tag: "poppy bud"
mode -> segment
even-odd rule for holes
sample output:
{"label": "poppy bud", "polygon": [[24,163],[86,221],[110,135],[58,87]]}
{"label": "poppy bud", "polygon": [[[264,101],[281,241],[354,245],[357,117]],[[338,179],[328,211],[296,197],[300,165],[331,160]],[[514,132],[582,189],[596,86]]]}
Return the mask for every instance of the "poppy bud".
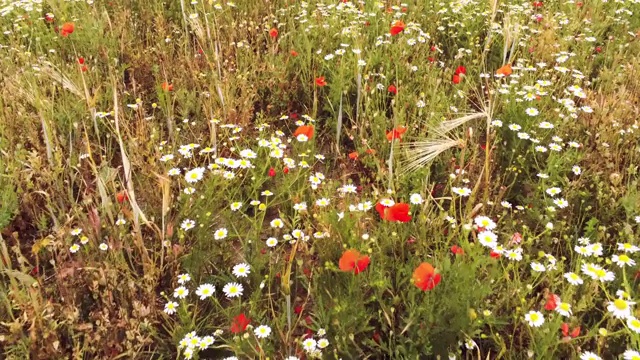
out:
{"label": "poppy bud", "polygon": [[464,250],[459,246],[457,245],[453,245],[451,248],[452,253],[456,255],[462,255],[464,254]]}
{"label": "poppy bud", "polygon": [[575,338],[579,336],[580,334],[580,330],[582,329],[578,326],[579,327],[574,328],[572,332],[569,335],[573,338]]}
{"label": "poppy bud", "polygon": [[127,191],[126,190],[122,190],[116,194],[116,198],[118,203],[121,204],[128,199]]}
{"label": "poppy bud", "polygon": [[173,85],[165,81],[162,85],[162,90],[166,92],[173,91]]}

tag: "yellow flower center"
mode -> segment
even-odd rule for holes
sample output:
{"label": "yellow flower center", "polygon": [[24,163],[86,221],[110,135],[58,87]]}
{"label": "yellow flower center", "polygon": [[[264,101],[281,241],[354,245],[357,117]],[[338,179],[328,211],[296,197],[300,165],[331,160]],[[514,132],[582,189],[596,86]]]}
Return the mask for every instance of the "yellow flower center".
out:
{"label": "yellow flower center", "polygon": [[617,299],[614,301],[614,305],[616,309],[621,310],[625,310],[629,307],[628,306],[627,302],[621,299]]}

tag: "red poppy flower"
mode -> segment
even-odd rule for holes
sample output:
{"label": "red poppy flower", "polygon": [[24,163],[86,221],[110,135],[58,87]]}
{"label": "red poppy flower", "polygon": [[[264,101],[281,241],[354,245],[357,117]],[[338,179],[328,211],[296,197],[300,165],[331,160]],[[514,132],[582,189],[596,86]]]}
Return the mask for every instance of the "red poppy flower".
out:
{"label": "red poppy flower", "polygon": [[400,33],[405,30],[406,25],[403,21],[399,20],[398,20],[391,26],[390,33],[394,36]]}
{"label": "red poppy flower", "polygon": [[466,68],[463,66],[458,66],[455,71],[454,74],[457,75],[466,75]]}
{"label": "red poppy flower", "polygon": [[561,330],[564,337],[568,336],[569,330],[569,325],[566,323],[562,323],[561,326]]}
{"label": "red poppy flower", "polygon": [[67,22],[62,25],[60,29],[60,35],[64,37],[66,37],[71,34],[73,33],[75,28],[74,23],[70,22]]}
{"label": "red poppy flower", "polygon": [[370,149],[372,148],[368,149],[365,151],[366,153],[371,155],[375,155],[376,153],[375,149]]}
{"label": "red poppy flower", "polygon": [[459,84],[461,80],[461,76],[460,75],[454,74],[452,78],[452,82],[455,84]]}
{"label": "red poppy flower", "polygon": [[315,79],[315,84],[320,87],[323,87],[327,85],[326,81],[324,76],[322,76]]}
{"label": "red poppy flower", "polygon": [[78,63],[81,65],[83,65],[85,63],[85,59],[83,57],[79,57],[78,59]]}
{"label": "red poppy flower", "polygon": [[381,218],[381,219],[392,222],[408,222],[413,218],[409,214],[409,205],[405,203],[397,203],[390,207],[387,207],[382,204],[378,202],[375,207]]}
{"label": "red poppy flower", "polygon": [[401,140],[403,134],[407,131],[407,127],[397,127],[391,131],[387,131],[386,136],[389,142],[395,139]]}
{"label": "red poppy flower", "polygon": [[288,167],[284,167],[283,172],[284,174],[288,174],[289,173],[289,169]]}
{"label": "red poppy flower", "polygon": [[416,268],[413,274],[413,279],[414,283],[417,287],[423,291],[432,290],[441,280],[441,276],[439,273],[435,273],[434,267],[429,263],[423,262]]}
{"label": "red poppy flower", "polygon": [[298,54],[295,50],[291,50],[290,53],[290,55],[294,57],[298,56]]}
{"label": "red poppy flower", "polygon": [[397,94],[397,90],[396,86],[392,84],[392,85],[389,86],[388,89],[389,92],[395,95]]}
{"label": "red poppy flower", "polygon": [[559,302],[561,302],[560,297],[552,293],[549,293],[547,300],[544,307],[546,311],[551,311],[555,310],[558,306]]}
{"label": "red poppy flower", "polygon": [[299,127],[298,127],[294,133],[293,136],[297,138],[300,135],[304,135],[308,138],[306,139],[310,139],[313,137],[314,133],[314,127],[311,125],[304,125]]}
{"label": "red poppy flower", "polygon": [[501,257],[501,254],[500,253],[495,251],[491,251],[490,256],[492,258],[496,259]]}
{"label": "red poppy flower", "polygon": [[507,64],[503,66],[496,71],[496,74],[505,75],[503,76],[508,76],[512,74],[512,68],[510,64]]}
{"label": "red poppy flower", "polygon": [[456,255],[462,255],[464,254],[464,250],[459,246],[457,245],[453,245],[451,248],[452,253]]}
{"label": "red poppy flower", "polygon": [[275,28],[271,28],[269,32],[269,36],[273,39],[277,38],[278,34],[278,30]]}
{"label": "red poppy flower", "polygon": [[356,275],[363,271],[367,268],[370,263],[370,257],[365,255],[360,254],[357,250],[351,249],[346,251],[345,251],[339,261],[339,269],[345,272],[349,272],[353,271]]}
{"label": "red poppy flower", "polygon": [[268,176],[271,177],[275,177],[276,173],[274,168],[270,168],[268,172]]}
{"label": "red poppy flower", "polygon": [[543,6],[543,2],[539,1],[534,1],[533,3],[533,7],[538,8],[538,7],[542,7]]}
{"label": "red poppy flower", "polygon": [[353,160],[357,160],[359,156],[359,153],[356,151],[352,152],[348,154],[349,159]]}
{"label": "red poppy flower", "polygon": [[241,332],[245,331],[247,327],[250,323],[251,321],[250,319],[246,317],[244,313],[242,313],[237,316],[234,319],[231,326],[230,331],[235,334],[241,333]]}
{"label": "red poppy flower", "polygon": [[54,14],[50,13],[46,13],[44,18],[47,23],[53,23],[55,18]]}
{"label": "red poppy flower", "polygon": [[166,92],[173,91],[173,85],[165,81],[165,82],[162,83],[162,90]]}

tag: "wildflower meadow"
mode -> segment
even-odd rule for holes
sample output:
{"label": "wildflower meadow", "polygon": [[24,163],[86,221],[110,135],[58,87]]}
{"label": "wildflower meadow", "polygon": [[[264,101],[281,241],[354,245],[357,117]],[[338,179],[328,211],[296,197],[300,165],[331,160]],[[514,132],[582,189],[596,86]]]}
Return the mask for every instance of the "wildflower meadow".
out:
{"label": "wildflower meadow", "polygon": [[0,0],[0,359],[484,359],[640,359],[640,46],[640,0],[383,0],[128,0]]}

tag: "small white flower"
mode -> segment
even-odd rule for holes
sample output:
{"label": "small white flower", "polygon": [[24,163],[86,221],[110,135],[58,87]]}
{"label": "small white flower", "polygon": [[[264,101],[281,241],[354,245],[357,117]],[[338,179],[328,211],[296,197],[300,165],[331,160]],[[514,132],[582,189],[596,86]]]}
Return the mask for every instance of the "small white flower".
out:
{"label": "small white flower", "polygon": [[196,291],[196,295],[200,296],[200,300],[203,300],[211,296],[212,296],[215,291],[215,287],[213,285],[209,284],[203,284],[198,287]]}
{"label": "small white flower", "polygon": [[619,266],[622,267],[629,266],[633,266],[637,263],[626,254],[622,254],[620,255],[613,255],[611,260]]}
{"label": "small white flower", "polygon": [[185,284],[191,280],[191,278],[189,274],[183,273],[185,274],[182,274],[178,275],[178,280],[176,281],[180,284]]}
{"label": "small white flower", "polygon": [[306,338],[302,343],[304,350],[308,352],[311,352],[315,350],[317,345],[316,341],[312,338]]}
{"label": "small white flower", "polygon": [[624,360],[640,360],[640,352],[633,350],[626,350],[622,355]]}
{"label": "small white flower", "polygon": [[563,275],[571,285],[579,285],[583,284],[583,280],[576,274],[572,272],[568,272],[570,273],[566,273]]}
{"label": "small white flower", "polygon": [[486,216],[477,216],[474,220],[475,223],[478,227],[483,228],[487,230],[492,230],[496,228],[496,223],[490,218]]}
{"label": "small white flower", "polygon": [[572,314],[571,306],[570,304],[565,302],[560,302],[562,303],[558,304],[555,310],[561,315],[566,317],[570,317]]}
{"label": "small white flower", "polygon": [[195,227],[195,221],[189,219],[185,219],[181,224],[181,228],[186,231],[191,229]]}
{"label": "small white flower", "polygon": [[576,165],[572,167],[572,171],[575,175],[579,175],[583,172],[582,171],[580,167]]}
{"label": "small white flower", "polygon": [[423,199],[421,195],[417,193],[415,193],[410,196],[410,200],[411,204],[418,205],[423,203]]}
{"label": "small white flower", "polygon": [[469,196],[471,194],[471,190],[470,189],[465,187],[461,188],[457,187],[452,187],[452,192],[460,196],[465,197]]}
{"label": "small white flower", "polygon": [[330,199],[325,198],[321,198],[321,199],[316,200],[316,205],[320,207],[324,207],[329,205],[330,203]]}
{"label": "small white flower", "polygon": [[271,333],[271,329],[269,326],[263,325],[259,325],[254,331],[255,336],[259,338],[264,338],[268,337]]}
{"label": "small white flower", "polygon": [[632,314],[631,305],[635,305],[635,302],[625,300],[621,298],[609,302],[607,308],[608,311],[611,312],[614,317],[620,319],[624,319],[629,318]]}
{"label": "small white flower", "polygon": [[478,239],[479,241],[482,245],[491,249],[495,249],[498,246],[497,241],[497,235],[490,231],[483,231],[478,234]]}
{"label": "small white flower", "polygon": [[538,272],[545,272],[546,270],[545,266],[542,264],[538,262],[533,262],[530,264],[533,271]]}
{"label": "small white flower", "polygon": [[81,247],[77,244],[73,244],[69,249],[70,252],[72,253],[76,253],[80,248]]}
{"label": "small white flower", "polygon": [[189,183],[195,183],[202,179],[205,169],[204,167],[199,167],[188,171],[185,175],[185,180]]}
{"label": "small white flower", "polygon": [[555,205],[559,208],[566,208],[569,204],[566,199],[560,198],[558,199],[554,199],[553,201]]}
{"label": "small white flower", "polygon": [[319,349],[323,349],[327,347],[329,345],[329,341],[327,339],[323,338],[317,341],[317,346]]}
{"label": "small white flower", "polygon": [[174,314],[175,313],[178,306],[178,303],[171,301],[169,301],[169,302],[165,304],[164,311],[166,313],[170,315]]}
{"label": "small white flower", "polygon": [[238,297],[242,295],[243,291],[243,287],[241,284],[237,283],[228,283],[223,287],[223,291],[228,298]]}
{"label": "small white flower", "polygon": [[266,240],[266,245],[269,247],[273,247],[277,245],[278,244],[278,240],[276,238],[272,237],[271,237]]}
{"label": "small white flower", "polygon": [[270,223],[270,226],[273,228],[283,228],[284,226],[284,222],[279,218],[275,218],[277,219],[273,219]]}
{"label": "small white flower", "polygon": [[250,265],[249,265],[245,263],[240,263],[242,264],[238,264],[233,267],[233,274],[237,277],[247,277],[247,276],[250,272]]}
{"label": "small white flower", "polygon": [[580,355],[580,360],[602,360],[602,358],[594,353],[592,352],[586,351]]}
{"label": "small white flower", "polygon": [[228,234],[228,232],[226,228],[220,228],[214,232],[214,239],[216,240],[220,240],[226,238]]}
{"label": "small white flower", "polygon": [[174,297],[181,299],[183,299],[189,294],[189,290],[184,287],[185,286],[180,286],[174,290]]}
{"label": "small white flower", "polygon": [[104,243],[102,243],[99,245],[99,249],[103,251],[109,250],[107,249],[109,248],[108,244]]}
{"label": "small white flower", "polygon": [[528,325],[534,327],[538,327],[543,324],[545,319],[544,318],[543,314],[537,311],[530,311],[525,316],[525,320],[530,324]]}

